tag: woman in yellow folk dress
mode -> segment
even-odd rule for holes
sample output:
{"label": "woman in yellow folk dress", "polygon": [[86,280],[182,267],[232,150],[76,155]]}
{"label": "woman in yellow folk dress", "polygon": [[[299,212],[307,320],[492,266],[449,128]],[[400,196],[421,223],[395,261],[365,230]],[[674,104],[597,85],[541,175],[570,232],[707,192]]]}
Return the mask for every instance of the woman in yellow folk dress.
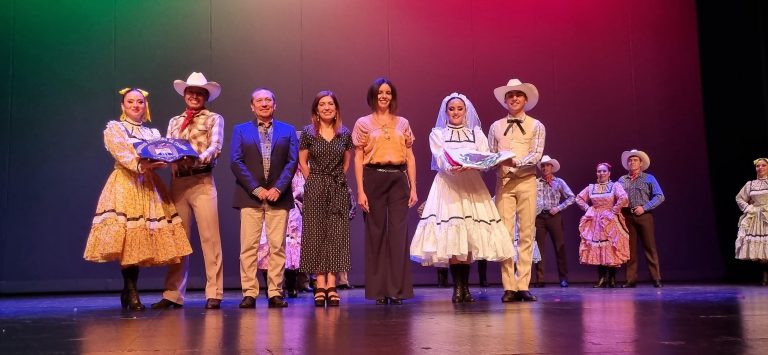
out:
{"label": "woman in yellow folk dress", "polygon": [[182,256],[191,254],[192,250],[181,221],[167,193],[162,181],[153,170],[165,167],[165,163],[140,159],[134,148],[133,143],[161,138],[158,130],[143,126],[144,121],[150,121],[146,91],[134,88],[120,90],[122,114],[119,121],[110,121],[104,132],[105,146],[115,160],[114,169],[101,193],[86,245],[84,256],[86,260],[96,262],[119,261],[125,285],[120,297],[122,308],[133,310],[143,310],[136,285],[140,266],[154,266],[180,262]]}

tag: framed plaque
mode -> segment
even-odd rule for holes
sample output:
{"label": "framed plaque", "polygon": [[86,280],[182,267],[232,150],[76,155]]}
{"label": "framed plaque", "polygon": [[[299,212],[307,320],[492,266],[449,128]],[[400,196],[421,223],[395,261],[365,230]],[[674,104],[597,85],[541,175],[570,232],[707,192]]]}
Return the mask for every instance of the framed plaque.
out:
{"label": "framed plaque", "polygon": [[140,158],[169,163],[175,162],[187,157],[196,158],[199,156],[187,140],[168,138],[159,138],[159,139],[134,143],[134,147]]}

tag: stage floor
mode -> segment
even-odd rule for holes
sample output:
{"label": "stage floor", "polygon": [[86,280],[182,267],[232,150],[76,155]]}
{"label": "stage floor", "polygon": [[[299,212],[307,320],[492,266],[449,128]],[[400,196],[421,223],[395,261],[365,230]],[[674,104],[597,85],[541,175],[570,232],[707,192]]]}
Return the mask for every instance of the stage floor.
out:
{"label": "stage floor", "polygon": [[[585,283],[563,289],[554,285],[532,291],[540,300],[533,303],[500,303],[501,287],[473,288],[477,303],[453,305],[450,301],[451,290],[425,287],[415,288],[416,297],[399,306],[378,306],[366,299],[362,288],[342,291],[342,305],[337,308],[315,308],[310,293],[302,293],[284,309],[269,309],[262,294],[255,309],[238,309],[241,294],[236,290],[227,291],[221,310],[205,310],[203,292],[190,292],[183,310],[120,311],[118,293],[108,294],[14,296],[0,297],[0,354],[83,353],[228,354],[232,353],[299,354],[469,354],[570,354],[589,353],[614,354],[768,354],[768,287],[750,286],[670,284],[659,290],[642,283],[635,289],[593,289]],[[143,291],[141,300],[147,305],[158,300],[159,292]]]}

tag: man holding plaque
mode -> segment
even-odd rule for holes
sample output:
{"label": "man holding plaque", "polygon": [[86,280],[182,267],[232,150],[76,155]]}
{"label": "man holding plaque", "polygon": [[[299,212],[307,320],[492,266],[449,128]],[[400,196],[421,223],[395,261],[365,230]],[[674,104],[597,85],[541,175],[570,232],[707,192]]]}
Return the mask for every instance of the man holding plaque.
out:
{"label": "man holding plaque", "polygon": [[[186,81],[178,80],[174,81],[174,88],[184,99],[186,106],[184,113],[170,119],[167,135],[168,138],[188,140],[199,156],[196,160],[185,159],[173,164],[173,176],[171,182],[171,195],[188,234],[190,237],[193,217],[197,224],[205,266],[206,278],[206,309],[219,309],[223,294],[223,278],[222,253],[217,204],[217,191],[212,172],[222,148],[224,120],[222,116],[207,109],[204,104],[218,98],[222,88],[217,82],[209,82],[202,73],[193,72]],[[162,300],[151,305],[155,309],[182,308],[188,279],[189,259],[185,256],[180,264],[170,265],[165,280],[165,287]]]}
{"label": "man holding plaque", "polygon": [[488,136],[491,152],[512,151],[516,156],[497,168],[496,203],[501,217],[509,231],[510,235],[514,235],[516,219],[519,224],[518,259],[516,264],[511,258],[501,262],[502,282],[505,291],[501,302],[530,301],[538,300],[528,291],[531,274],[533,251],[533,231],[536,213],[537,187],[535,169],[543,154],[545,139],[545,129],[542,123],[525,113],[535,107],[539,98],[538,92],[534,84],[524,83],[517,79],[510,79],[506,86],[497,87],[494,91],[495,97],[508,112],[506,116],[491,124]]}

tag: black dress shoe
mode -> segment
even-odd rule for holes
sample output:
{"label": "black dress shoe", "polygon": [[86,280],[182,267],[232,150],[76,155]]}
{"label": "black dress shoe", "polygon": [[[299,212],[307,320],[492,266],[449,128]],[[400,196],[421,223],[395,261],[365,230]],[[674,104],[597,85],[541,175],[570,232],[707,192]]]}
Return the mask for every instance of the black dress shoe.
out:
{"label": "black dress shoe", "polygon": [[636,282],[629,282],[628,280],[628,282],[622,285],[621,288],[636,288]]}
{"label": "black dress shoe", "polygon": [[239,305],[239,308],[255,308],[255,306],[256,302],[255,297],[249,296],[245,296],[242,300]]}
{"label": "black dress shoe", "polygon": [[528,291],[526,290],[524,291],[517,291],[516,294],[516,298],[518,301],[527,302],[533,302],[537,301],[537,298]]}
{"label": "black dress shoe", "polygon": [[567,288],[569,285],[567,281],[568,280],[561,280],[560,283],[560,287],[565,288]]}
{"label": "black dress shoe", "polygon": [[662,288],[663,286],[661,282],[661,280],[657,279],[655,280],[653,280],[653,287],[656,288]]}
{"label": "black dress shoe", "polygon": [[514,302],[517,301],[516,295],[516,291],[506,290],[505,290],[501,300],[504,303]]}
{"label": "black dress shoe", "polygon": [[221,301],[220,299],[210,298],[208,298],[206,302],[205,307],[207,309],[220,309]]}
{"label": "black dress shoe", "polygon": [[345,290],[348,289],[354,289],[355,287],[353,285],[349,284],[340,284],[336,287],[339,289]]}
{"label": "black dress shoe", "polygon": [[176,309],[181,308],[184,306],[181,304],[179,304],[163,298],[158,302],[151,305],[152,310],[153,309],[167,309],[171,308]]}
{"label": "black dress shoe", "polygon": [[287,296],[290,298],[297,298],[298,296],[298,290],[296,289],[290,289],[292,290],[287,290]]}
{"label": "black dress shoe", "polygon": [[277,295],[279,296],[274,296],[269,298],[268,305],[269,308],[283,308],[288,307],[288,303],[282,298],[284,297]]}
{"label": "black dress shoe", "polygon": [[376,305],[387,305],[388,303],[388,298],[383,297],[381,298],[377,298],[375,302],[376,302]]}
{"label": "black dress shoe", "polygon": [[390,297],[389,299],[389,303],[393,305],[402,305],[403,303],[403,299],[395,297]]}

